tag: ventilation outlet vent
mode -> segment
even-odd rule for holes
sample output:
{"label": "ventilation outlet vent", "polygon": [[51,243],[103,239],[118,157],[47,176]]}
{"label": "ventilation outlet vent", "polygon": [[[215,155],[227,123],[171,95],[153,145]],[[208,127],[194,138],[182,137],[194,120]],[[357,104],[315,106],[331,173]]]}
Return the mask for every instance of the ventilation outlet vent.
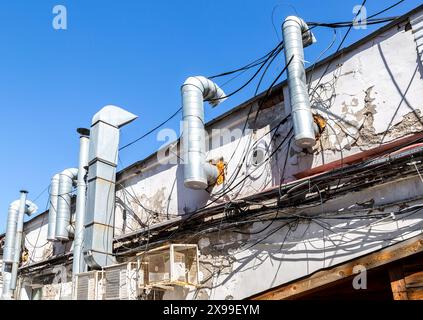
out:
{"label": "ventilation outlet vent", "polygon": [[[133,300],[137,299],[137,290],[138,286],[137,281],[138,279],[137,274],[137,263],[131,263],[127,264],[116,265],[111,267],[105,268],[104,275],[104,300]],[[143,279],[143,274],[141,276]]]}
{"label": "ventilation outlet vent", "polygon": [[102,300],[102,280],[103,272],[99,271],[92,272],[80,274],[76,276],[76,295],[75,300]]}

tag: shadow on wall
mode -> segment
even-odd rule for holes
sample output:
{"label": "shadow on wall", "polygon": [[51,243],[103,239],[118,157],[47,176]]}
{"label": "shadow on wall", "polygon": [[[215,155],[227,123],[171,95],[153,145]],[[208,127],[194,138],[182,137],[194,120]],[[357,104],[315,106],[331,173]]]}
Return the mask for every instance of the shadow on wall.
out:
{"label": "shadow on wall", "polygon": [[[227,286],[234,277],[252,270],[256,272],[263,266],[266,273],[261,279],[262,283],[268,288],[288,282],[313,273],[318,270],[335,265],[343,261],[347,261],[383,247],[389,246],[410,236],[422,228],[422,209],[394,221],[389,218],[380,224],[371,228],[367,228],[368,224],[377,220],[359,220],[349,221],[345,224],[335,220],[316,220],[302,221],[295,219],[289,222],[276,222],[271,229],[254,235],[247,241],[234,250],[234,240],[228,247],[232,250],[227,250],[220,240],[225,236],[215,234],[208,236],[211,248],[202,250],[203,260],[207,263],[201,263],[201,270],[208,275],[203,281],[202,289],[197,290],[196,295],[204,295],[204,289],[211,290]],[[399,226],[395,229],[392,225],[389,233],[385,228],[388,223]],[[262,224],[256,228],[264,228]],[[250,232],[255,232],[252,227]],[[220,249],[214,249],[215,245]],[[239,254],[242,258],[236,258]],[[208,256],[212,258],[205,259]]]}

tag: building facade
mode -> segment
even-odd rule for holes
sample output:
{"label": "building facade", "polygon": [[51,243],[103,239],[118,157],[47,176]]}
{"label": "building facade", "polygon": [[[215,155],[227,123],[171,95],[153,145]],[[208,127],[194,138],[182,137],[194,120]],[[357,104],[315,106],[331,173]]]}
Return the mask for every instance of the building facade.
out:
{"label": "building facade", "polygon": [[[330,296],[325,286],[341,286],[345,297],[423,299],[423,269],[416,267],[422,261],[423,243],[423,142],[422,97],[423,87],[422,42],[423,8],[419,7],[357,42],[307,69],[307,83],[314,121],[318,129],[316,146],[309,148],[299,148],[294,144],[289,89],[287,80],[206,124],[206,160],[213,164],[224,163],[221,180],[204,190],[192,190],[184,186],[183,144],[179,140],[116,174],[113,215],[113,239],[101,238],[112,246],[114,263],[95,270],[89,268],[79,275],[72,275],[73,241],[48,241],[49,212],[42,213],[24,225],[24,243],[15,298],[22,299],[292,299]],[[366,290],[354,287],[354,277],[367,274],[369,286]],[[374,288],[375,282],[385,284]]]}

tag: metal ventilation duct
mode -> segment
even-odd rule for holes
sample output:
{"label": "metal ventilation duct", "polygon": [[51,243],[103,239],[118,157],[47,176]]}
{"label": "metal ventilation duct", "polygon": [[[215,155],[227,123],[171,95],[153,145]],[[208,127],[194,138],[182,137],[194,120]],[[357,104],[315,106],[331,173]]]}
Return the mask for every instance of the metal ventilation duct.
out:
{"label": "metal ventilation duct", "polygon": [[61,175],[58,174],[54,175],[51,181],[50,188],[49,210],[48,217],[48,232],[47,239],[50,241],[55,241],[56,239],[55,235],[56,233],[56,228],[57,210],[58,204],[59,186],[59,182],[60,176]]}
{"label": "metal ventilation duct", "polygon": [[79,163],[77,185],[77,193],[75,217],[75,231],[73,245],[73,262],[72,273],[75,275],[85,271],[86,262],[82,258],[82,248],[84,236],[84,226],[86,203],[86,192],[87,188],[86,179],[88,165],[89,149],[89,141],[90,130],[81,128],[76,131],[80,134],[80,146]]}
{"label": "metal ventilation duct", "polygon": [[30,215],[34,214],[39,209],[36,205],[27,199],[27,191],[21,191],[21,195],[20,200],[12,202],[9,207],[9,211],[3,258],[3,277],[4,281],[3,286],[2,299],[11,299],[13,291],[16,287],[18,269],[22,250],[22,241],[24,218],[25,214]]}
{"label": "metal ventilation duct", "polygon": [[65,170],[59,174],[59,188],[57,208],[56,224],[55,233],[55,239],[62,241],[68,241],[71,229],[71,194],[73,186],[76,184],[78,172],[78,169],[74,168],[70,168]]}
{"label": "metal ventilation duct", "polygon": [[[7,228],[6,230],[4,247],[3,258],[3,263],[13,263],[16,245],[16,236],[18,224],[19,217],[19,212],[21,200],[16,200],[10,204],[8,214]],[[28,215],[34,214],[39,208],[32,202],[26,199],[26,205],[24,213]]]}
{"label": "metal ventilation duct", "polygon": [[285,60],[288,61],[292,60],[287,69],[287,80],[289,89],[289,93],[296,145],[302,148],[306,148],[314,146],[316,142],[315,133],[316,135],[316,127],[314,124],[306,82],[306,75],[304,65],[304,47],[310,45],[315,42],[314,37],[307,24],[300,18],[294,16],[290,16],[285,19],[282,27],[285,53]]}
{"label": "metal ventilation duct", "polygon": [[112,253],[112,244],[114,233],[115,193],[116,171],[118,156],[119,139],[120,133],[119,129],[137,118],[138,117],[116,106],[109,105],[102,109],[93,117],[91,131],[91,137],[89,149],[89,164],[87,202],[85,220],[84,243],[84,258],[89,267],[96,269],[115,263],[115,259]]}
{"label": "metal ventilation duct", "polygon": [[181,91],[182,96],[183,118],[183,130],[182,139],[184,167],[184,185],[188,188],[199,190],[207,188],[209,184],[217,179],[219,173],[216,167],[206,162],[206,156],[205,152],[206,148],[204,118],[204,108],[203,101],[207,101],[214,107],[226,99],[223,90],[210,80],[200,75],[195,77],[189,77],[182,86]]}

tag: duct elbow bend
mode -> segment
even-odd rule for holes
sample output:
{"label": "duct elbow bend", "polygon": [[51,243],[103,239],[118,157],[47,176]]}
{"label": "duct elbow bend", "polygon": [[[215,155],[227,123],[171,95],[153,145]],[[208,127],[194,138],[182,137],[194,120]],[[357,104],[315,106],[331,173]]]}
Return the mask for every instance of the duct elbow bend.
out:
{"label": "duct elbow bend", "polygon": [[214,107],[215,107],[227,99],[224,92],[217,84],[203,76],[193,76],[195,77],[190,77],[186,80],[182,86],[182,94],[194,91],[200,92],[202,96],[202,101],[206,101],[210,103]]}
{"label": "duct elbow bend", "polygon": [[212,181],[217,179],[218,171],[216,167],[206,163],[206,140],[204,120],[204,101],[209,102],[212,106],[216,106],[226,99],[224,91],[216,84],[212,81],[202,76],[196,76],[194,77],[189,77],[184,83],[181,88],[183,113],[183,132],[182,137],[184,170],[184,183],[185,187],[196,190],[203,190],[207,188]]}
{"label": "duct elbow bend", "polygon": [[[3,259],[4,263],[14,263],[14,253],[16,244],[16,240],[17,226],[19,218],[19,214],[20,200],[17,200],[12,202],[9,206],[7,223],[5,239]],[[29,216],[36,213],[38,209],[37,205],[30,201],[31,200],[26,200],[25,213]]]}
{"label": "duct elbow bend", "polygon": [[291,29],[291,32],[293,32],[292,29],[300,29],[300,32],[303,44],[303,47],[306,47],[316,42],[316,37],[315,39],[314,35],[307,24],[303,19],[296,16],[288,16],[284,21],[282,26],[283,32],[285,32]]}

